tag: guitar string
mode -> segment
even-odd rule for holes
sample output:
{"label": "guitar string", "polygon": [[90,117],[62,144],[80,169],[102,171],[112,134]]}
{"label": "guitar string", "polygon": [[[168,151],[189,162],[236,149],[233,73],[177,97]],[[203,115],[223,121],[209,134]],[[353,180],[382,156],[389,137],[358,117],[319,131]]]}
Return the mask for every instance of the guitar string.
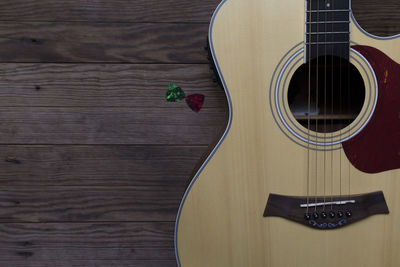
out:
{"label": "guitar string", "polygon": [[[327,64],[327,33],[326,35],[327,29],[327,11],[326,13],[327,5],[327,0],[325,0],[324,3],[324,10],[325,8],[324,17],[324,43],[325,41],[324,50],[325,48],[324,55],[324,140],[326,140],[326,126],[327,106],[327,100],[326,96],[327,90],[326,91],[327,81],[326,83],[327,77],[327,70],[326,72]],[[325,211],[326,199],[326,146],[325,144],[323,148],[324,160],[324,173],[323,175],[324,179],[323,188],[324,186],[323,192],[324,190],[324,200],[323,211]]]}
{"label": "guitar string", "polygon": [[[339,114],[342,114],[342,73],[341,68],[342,70],[341,64],[342,66],[342,60],[340,56],[339,58]],[[341,200],[342,196],[342,151],[340,151],[339,156],[339,197],[340,195],[339,200]],[[341,136],[342,130],[342,125],[338,125],[340,126],[339,136]],[[342,51],[341,47],[339,50],[339,55],[341,55]]]}
{"label": "guitar string", "polygon": [[[350,73],[350,33],[349,35],[349,45],[348,49],[349,53],[349,60],[347,64],[347,73],[348,77],[347,78],[348,104],[348,110],[350,116],[352,114],[351,109],[351,96],[350,85],[351,87],[350,78],[351,80]],[[350,171],[351,167],[350,160],[348,160],[348,199],[350,199],[350,189],[351,169]],[[350,14],[351,10],[350,1],[349,3],[349,21],[350,19]],[[348,139],[350,136],[350,131],[348,131]],[[350,32],[350,24],[347,25],[349,25],[348,32]]]}
{"label": "guitar string", "polygon": [[[310,167],[310,117],[311,95],[311,42],[311,33],[312,27],[311,29],[312,13],[310,12],[307,13],[306,18],[307,20],[307,14],[309,18],[309,41],[308,62],[308,101],[307,126],[308,130],[307,139],[308,137],[307,148],[307,205],[306,214],[310,213],[309,212],[309,199]],[[313,0],[310,0],[310,4],[309,8],[311,12],[312,1]],[[307,0],[306,1],[306,10],[308,9],[307,4],[308,4]],[[306,40],[307,42],[307,37]]]}
{"label": "guitar string", "polygon": [[[333,132],[334,134],[333,127],[333,116],[334,112],[333,108],[334,104],[334,82],[333,84],[334,78],[333,80],[334,74],[334,59],[333,52],[334,54],[333,44],[331,47],[331,57],[332,55],[331,62],[331,143],[333,143]],[[330,206],[331,212],[333,209],[333,195],[334,181],[333,177],[334,161],[334,157],[333,148],[331,148],[331,200],[330,198],[331,204],[331,208]],[[332,41],[336,41],[334,39],[335,35],[333,33],[333,24],[331,24]],[[334,11],[335,7],[335,2],[336,1],[332,0],[332,8]],[[331,21],[334,21],[334,12],[331,12]]]}
{"label": "guitar string", "polygon": [[[316,61],[316,91],[316,103],[315,108],[316,106],[315,113],[316,114],[315,119],[316,124],[315,129],[316,133],[318,133],[318,116],[319,112],[318,109],[318,105],[319,77],[319,42],[318,38],[319,32],[319,25],[320,24],[316,23],[316,30],[317,28],[316,37],[317,35],[316,44],[316,48],[317,46],[316,53],[317,58]],[[315,202],[314,211],[316,212],[317,209],[318,197],[318,149],[315,149],[315,158],[316,156],[315,163]],[[316,19],[318,23],[319,20],[319,4],[320,0],[317,0],[317,15]],[[318,134],[316,134],[316,138],[318,141]]]}

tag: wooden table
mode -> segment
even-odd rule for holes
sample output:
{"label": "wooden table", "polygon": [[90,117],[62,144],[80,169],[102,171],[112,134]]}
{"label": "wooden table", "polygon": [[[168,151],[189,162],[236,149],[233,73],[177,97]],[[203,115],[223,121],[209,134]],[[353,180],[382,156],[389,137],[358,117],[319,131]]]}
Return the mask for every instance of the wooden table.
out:
{"label": "wooden table", "polygon": [[[0,266],[29,267],[121,266],[165,267],[176,266],[173,245],[173,231],[176,212],[189,178],[200,158],[224,127],[227,117],[226,101],[222,89],[213,83],[204,46],[206,41],[209,19],[219,0],[177,0],[171,1],[149,0],[2,0],[0,4],[0,260]],[[400,6],[397,0],[386,1],[384,6],[369,0],[353,0],[354,11],[360,24],[374,34],[388,35],[400,32]],[[206,96],[205,107],[197,114],[191,111],[184,102],[168,104],[165,100],[166,87],[172,81],[181,86],[187,94],[200,92]]]}

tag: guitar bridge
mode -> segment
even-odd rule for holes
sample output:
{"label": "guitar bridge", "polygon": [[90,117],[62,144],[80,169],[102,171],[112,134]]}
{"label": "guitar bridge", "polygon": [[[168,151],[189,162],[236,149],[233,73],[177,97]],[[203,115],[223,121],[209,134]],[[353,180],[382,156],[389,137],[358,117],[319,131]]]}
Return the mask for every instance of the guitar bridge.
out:
{"label": "guitar bridge", "polygon": [[382,214],[388,214],[389,212],[384,196],[382,191],[364,194],[340,196],[314,197],[316,196],[303,197],[287,196],[275,194],[270,194],[267,203],[263,216],[266,217],[275,216],[280,217],[317,229],[333,229],[345,226],[361,220],[373,215]]}

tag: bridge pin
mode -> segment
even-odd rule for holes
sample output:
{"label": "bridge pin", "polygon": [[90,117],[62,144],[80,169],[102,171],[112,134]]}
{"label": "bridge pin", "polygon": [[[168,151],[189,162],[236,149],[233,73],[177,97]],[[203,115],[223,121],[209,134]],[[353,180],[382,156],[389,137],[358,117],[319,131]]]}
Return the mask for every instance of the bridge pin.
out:
{"label": "bridge pin", "polygon": [[326,219],[327,218],[327,214],[324,210],[322,213],[321,211],[321,218]]}
{"label": "bridge pin", "polygon": [[335,216],[335,212],[334,211],[330,211],[329,213],[329,217],[332,218],[336,217]]}
{"label": "bridge pin", "polygon": [[314,212],[313,215],[313,216],[314,219],[318,219],[319,217],[319,216],[318,212]]}
{"label": "bridge pin", "polygon": [[342,218],[343,216],[343,212],[342,211],[338,211],[337,214],[338,218]]}
{"label": "bridge pin", "polygon": [[307,220],[310,220],[311,219],[311,215],[309,213],[305,213],[304,217],[306,221]]}
{"label": "bridge pin", "polygon": [[352,216],[352,212],[350,211],[346,211],[346,217],[351,217]]}

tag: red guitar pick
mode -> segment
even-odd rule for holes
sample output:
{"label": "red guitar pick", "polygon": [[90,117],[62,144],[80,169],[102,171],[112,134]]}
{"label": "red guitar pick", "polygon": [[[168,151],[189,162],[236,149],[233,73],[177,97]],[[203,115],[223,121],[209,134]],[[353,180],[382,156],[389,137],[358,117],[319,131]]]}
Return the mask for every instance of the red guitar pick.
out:
{"label": "red guitar pick", "polygon": [[185,98],[186,101],[188,106],[195,112],[199,112],[201,109],[203,105],[205,96],[201,94],[193,94],[186,97]]}

